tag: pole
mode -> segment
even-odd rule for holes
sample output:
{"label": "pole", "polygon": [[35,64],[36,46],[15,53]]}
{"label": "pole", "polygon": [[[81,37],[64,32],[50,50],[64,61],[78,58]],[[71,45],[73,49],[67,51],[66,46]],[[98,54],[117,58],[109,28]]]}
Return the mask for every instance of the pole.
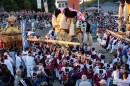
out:
{"label": "pole", "polygon": [[83,1],[83,12],[85,8],[84,1],[84,0]]}
{"label": "pole", "polygon": [[99,12],[99,5],[100,3],[99,2],[101,1],[98,0],[98,14]]}

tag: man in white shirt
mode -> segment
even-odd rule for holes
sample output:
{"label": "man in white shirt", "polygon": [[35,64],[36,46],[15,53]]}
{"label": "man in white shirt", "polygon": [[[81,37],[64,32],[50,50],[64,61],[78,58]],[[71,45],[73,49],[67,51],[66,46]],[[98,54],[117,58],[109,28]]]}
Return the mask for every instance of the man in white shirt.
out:
{"label": "man in white shirt", "polygon": [[128,73],[124,72],[126,73],[123,73],[123,80],[119,79],[121,80],[118,80],[118,86],[129,86],[130,84],[130,80],[126,79],[128,78]]}
{"label": "man in white shirt", "polygon": [[4,63],[10,71],[12,75],[14,75],[13,66],[10,61],[5,54],[4,59]]}
{"label": "man in white shirt", "polygon": [[19,51],[16,56],[15,54],[16,60],[16,69],[20,69],[19,68],[21,65],[22,62]]}
{"label": "man in white shirt", "polygon": [[119,71],[120,67],[119,65],[117,66],[115,72],[114,70],[112,74],[113,80],[113,86],[117,86],[118,83],[117,82],[119,79],[119,75],[120,69]]}
{"label": "man in white shirt", "polygon": [[31,56],[31,51],[30,53],[29,51],[28,56],[26,56],[26,60],[25,64],[27,69],[27,77],[31,77],[31,72],[30,74],[31,70],[35,64],[34,58]]}

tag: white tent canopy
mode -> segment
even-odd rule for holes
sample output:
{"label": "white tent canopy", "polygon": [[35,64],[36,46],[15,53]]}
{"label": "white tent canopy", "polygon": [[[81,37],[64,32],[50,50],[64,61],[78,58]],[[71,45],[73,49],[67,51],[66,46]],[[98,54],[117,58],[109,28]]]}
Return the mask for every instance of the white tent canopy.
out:
{"label": "white tent canopy", "polygon": [[[98,10],[98,8],[96,7],[90,7],[84,10],[89,10],[87,11],[92,10]],[[101,10],[100,7],[99,10]]]}

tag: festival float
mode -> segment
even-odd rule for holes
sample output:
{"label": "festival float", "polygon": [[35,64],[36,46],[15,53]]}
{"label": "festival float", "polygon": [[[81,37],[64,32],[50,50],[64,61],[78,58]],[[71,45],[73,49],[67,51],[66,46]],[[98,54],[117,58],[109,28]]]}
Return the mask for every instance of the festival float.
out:
{"label": "festival float", "polygon": [[13,48],[21,48],[22,46],[22,40],[21,33],[21,29],[22,28],[18,27],[19,26],[14,24],[14,23],[16,19],[16,17],[11,15],[8,19],[8,25],[5,27],[1,29],[0,38],[0,48],[8,49]]}
{"label": "festival float", "polygon": [[[130,43],[130,0],[120,0],[119,6],[118,17],[119,18],[118,25],[118,32],[113,32],[109,30],[106,30],[109,32],[113,35],[124,40],[126,42]],[[122,32],[122,27],[124,29]]]}
{"label": "festival float", "polygon": [[[120,0],[119,10],[118,14],[119,12],[119,14],[118,18],[122,20],[122,18],[124,18],[123,22],[124,20],[126,27],[125,35],[129,38],[130,36],[130,0]],[[122,25],[122,23],[119,23],[119,25]]]}

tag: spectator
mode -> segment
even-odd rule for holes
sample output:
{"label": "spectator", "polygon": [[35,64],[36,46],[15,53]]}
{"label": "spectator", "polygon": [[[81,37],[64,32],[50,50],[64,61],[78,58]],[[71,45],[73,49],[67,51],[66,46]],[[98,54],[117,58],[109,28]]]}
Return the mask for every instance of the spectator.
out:
{"label": "spectator", "polygon": [[90,84],[91,83],[87,81],[87,79],[86,75],[82,75],[82,80],[80,84],[78,85],[81,86],[93,86]]}

